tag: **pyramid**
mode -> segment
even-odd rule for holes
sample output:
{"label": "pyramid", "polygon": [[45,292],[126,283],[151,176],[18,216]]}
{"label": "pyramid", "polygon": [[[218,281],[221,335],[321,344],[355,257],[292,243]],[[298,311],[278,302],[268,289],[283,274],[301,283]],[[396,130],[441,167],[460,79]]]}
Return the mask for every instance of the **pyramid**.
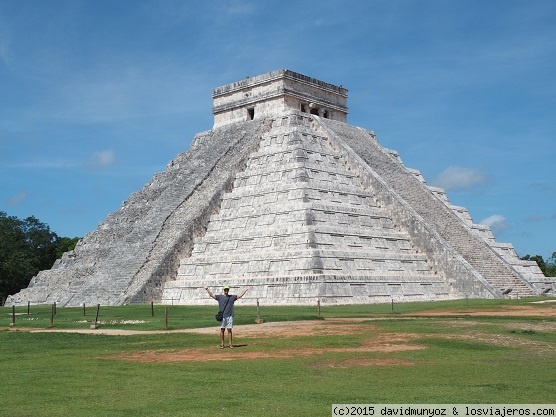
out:
{"label": "pyramid", "polygon": [[253,287],[242,300],[247,304],[261,303],[291,305],[369,303],[478,297],[484,298],[523,297],[555,292],[555,281],[545,277],[535,262],[520,260],[511,244],[497,242],[487,226],[474,224],[466,208],[452,205],[443,189],[428,186],[419,171],[405,167],[397,152],[382,147],[372,131],[347,124],[347,89],[287,70],[279,70],[214,89],[214,127],[196,135],[189,150],[177,156],[140,191],[134,194],[51,268],[33,278],[28,288],[8,298],[6,304],[51,303],[69,307],[85,304],[119,305],[133,303],[210,304],[203,286],[218,287],[227,284],[237,291],[246,286]]}

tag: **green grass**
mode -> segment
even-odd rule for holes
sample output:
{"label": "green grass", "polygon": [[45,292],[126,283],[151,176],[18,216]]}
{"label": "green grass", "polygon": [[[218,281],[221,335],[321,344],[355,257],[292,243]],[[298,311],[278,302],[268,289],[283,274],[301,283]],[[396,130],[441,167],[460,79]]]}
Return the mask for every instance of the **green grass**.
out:
{"label": "green grass", "polygon": [[[323,317],[368,317],[357,333],[346,335],[242,338],[240,328],[235,331],[235,343],[247,346],[225,352],[231,359],[246,352],[269,352],[297,349],[324,349],[323,353],[280,358],[161,363],[124,361],[114,355],[148,351],[161,353],[184,349],[217,349],[217,331],[214,307],[169,306],[169,329],[215,326],[215,335],[175,333],[114,336],[22,331],[30,327],[50,327],[50,307],[31,306],[31,314],[27,316],[27,308],[17,308],[16,326],[11,326],[11,308],[0,309],[0,360],[2,376],[0,416],[18,417],[109,416],[306,416],[329,415],[332,403],[555,403],[556,365],[556,320],[542,313],[556,305],[536,304],[540,315],[533,317],[466,316],[468,309],[494,309],[508,305],[527,305],[529,300],[476,300],[429,303],[407,303],[396,305],[394,314],[390,305],[322,307]],[[130,328],[142,330],[161,330],[164,326],[164,307],[155,306],[155,318],[151,316],[150,306],[101,307],[101,328]],[[424,349],[393,352],[375,351],[325,351],[331,348],[351,348],[393,333],[412,335],[410,343],[422,345]],[[318,318],[316,307],[261,307],[261,316],[267,321],[292,321]],[[55,328],[89,328],[96,310],[91,307],[83,317],[83,308],[58,308],[54,322]],[[253,323],[256,313],[255,307],[236,306],[236,323]],[[450,310],[458,313],[456,317],[426,317],[419,313],[435,309]],[[345,366],[355,360],[362,362],[399,361],[397,365]],[[137,324],[123,324],[134,319]]]}
{"label": "green grass", "polygon": [[[162,330],[165,326],[165,311],[168,310],[168,329],[180,329],[206,327],[214,325],[214,316],[217,310],[217,303],[213,306],[173,306],[155,305],[152,310],[150,305],[132,305],[116,307],[100,307],[98,319],[99,327],[110,328],[144,330]],[[536,301],[547,301],[548,297],[540,297],[514,300],[496,300],[476,299],[447,301],[394,303],[394,312],[390,303],[384,304],[329,306],[320,307],[321,317],[366,317],[373,318],[406,315],[419,316],[420,312],[448,309],[463,316],[476,309],[490,309],[494,311],[501,306],[531,305]],[[55,308],[56,314],[52,318],[52,307],[47,305],[16,306],[14,328],[88,328],[95,322],[97,306],[78,307],[66,308]],[[285,308],[278,306],[260,306],[261,316],[266,322],[308,320],[319,319],[317,306],[293,306]],[[235,324],[253,323],[257,315],[256,306],[235,306],[236,312]],[[13,312],[11,307],[0,308],[0,328],[12,326]],[[543,309],[554,307],[551,303],[535,305],[541,317]]]}
{"label": "green grass", "polygon": [[[163,330],[165,326],[166,308],[168,312],[168,329],[179,329],[196,328],[212,326],[216,323],[214,316],[218,309],[216,302],[214,306],[166,306],[156,305],[152,310],[150,305],[132,305],[116,307],[100,307],[97,324],[102,328],[109,328],[143,330]],[[52,306],[36,305],[15,308],[15,325],[13,325],[13,312],[11,307],[0,308],[0,327],[27,328],[57,328],[61,329],[78,328],[89,328],[95,321],[97,307],[87,307],[84,314],[83,307],[56,308],[54,318]],[[268,307],[263,309],[265,314],[260,315],[267,321],[282,321],[313,320],[318,319],[318,312],[316,307]],[[236,313],[235,324],[241,324],[254,323],[257,313],[255,306],[235,306]]]}

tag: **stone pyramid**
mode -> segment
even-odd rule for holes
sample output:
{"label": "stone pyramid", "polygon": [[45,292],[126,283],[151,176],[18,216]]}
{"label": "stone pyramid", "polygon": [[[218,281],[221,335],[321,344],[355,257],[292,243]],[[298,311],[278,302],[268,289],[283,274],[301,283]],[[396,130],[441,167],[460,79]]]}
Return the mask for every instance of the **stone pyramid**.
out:
{"label": "stone pyramid", "polygon": [[215,123],[212,130],[197,134],[189,151],[177,156],[139,192],[134,194],[95,231],[86,235],[72,252],[67,253],[49,271],[41,271],[26,289],[8,299],[6,304],[53,303],[70,306],[86,304],[119,305],[129,303],[206,304],[210,302],[202,286],[220,287],[226,283],[236,290],[248,285],[253,287],[243,299],[245,303],[286,304],[342,304],[480,297],[521,297],[553,292],[556,284],[544,276],[534,261],[521,261],[511,245],[496,242],[488,227],[474,224],[466,209],[451,205],[443,189],[428,187],[419,172],[405,167],[397,153],[380,146],[373,132],[347,124],[347,90],[288,70],[279,70],[217,88],[213,91]]}

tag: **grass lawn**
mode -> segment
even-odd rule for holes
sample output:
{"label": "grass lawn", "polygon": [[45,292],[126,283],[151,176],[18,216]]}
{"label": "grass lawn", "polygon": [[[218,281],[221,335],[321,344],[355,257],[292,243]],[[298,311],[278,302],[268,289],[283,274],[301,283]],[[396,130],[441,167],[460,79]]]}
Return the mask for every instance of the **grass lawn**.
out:
{"label": "grass lawn", "polygon": [[[446,302],[398,304],[392,313],[391,305],[322,307],[320,321],[315,307],[262,307],[261,315],[267,323],[285,321],[292,334],[265,332],[242,335],[242,324],[252,324],[257,315],[254,307],[236,306],[235,349],[218,350],[217,324],[214,320],[215,307],[168,307],[168,333],[153,333],[165,327],[165,306],[155,306],[154,318],[150,306],[100,307],[99,329],[136,329],[150,332],[124,336],[54,332],[30,332],[29,328],[49,328],[53,312],[49,306],[32,306],[28,316],[26,307],[16,309],[16,326],[9,326],[13,319],[11,307],[0,309],[0,360],[2,376],[0,416],[20,417],[75,416],[330,416],[333,403],[399,404],[406,403],[556,403],[556,303],[533,303],[541,299],[518,300],[461,300]],[[82,308],[57,308],[53,329],[89,329],[97,309],[89,306],[84,316]],[[214,333],[186,333],[179,330],[214,326]],[[172,354],[182,359],[146,361],[139,358],[173,358]],[[522,315],[521,308],[536,309]],[[507,308],[510,314],[494,314]],[[307,320],[313,320],[314,326],[307,326]]]}

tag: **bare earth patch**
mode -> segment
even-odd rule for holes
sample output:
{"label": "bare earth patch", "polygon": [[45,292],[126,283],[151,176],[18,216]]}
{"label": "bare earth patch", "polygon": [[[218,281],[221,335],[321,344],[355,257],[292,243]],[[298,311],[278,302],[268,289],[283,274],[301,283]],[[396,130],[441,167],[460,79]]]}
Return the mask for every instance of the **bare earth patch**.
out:
{"label": "bare earth patch", "polygon": [[[173,351],[144,351],[129,353],[125,353],[109,356],[104,356],[103,358],[142,362],[153,362],[162,363],[169,362],[222,361],[243,360],[277,358],[280,359],[318,355],[329,353],[351,353],[374,352],[394,352],[398,351],[422,349],[424,346],[407,344],[409,345],[405,345],[374,347],[368,346],[349,348],[337,348],[315,349],[310,348],[290,349],[266,351],[253,351],[247,350],[248,345],[244,345],[236,346],[232,352],[230,349],[207,348],[199,349],[185,349]],[[391,359],[353,359],[351,363],[361,362],[359,366],[364,363],[368,365],[393,363]],[[398,365],[403,361],[397,361]],[[349,360],[344,363],[350,363]],[[408,361],[404,364],[410,364]]]}
{"label": "bare earth patch", "polygon": [[[216,346],[168,351],[142,351],[105,356],[103,358],[142,362],[160,362],[209,361],[224,361],[269,358],[282,358],[304,357],[334,353],[394,352],[423,349],[425,347],[411,341],[416,335],[405,333],[392,333],[380,332],[376,327],[369,324],[337,322],[332,321],[312,321],[267,323],[256,325],[243,325],[234,327],[234,334],[240,335],[241,339],[286,337],[340,335],[357,334],[363,331],[370,332],[376,331],[372,339],[358,346],[332,348],[318,348],[302,347],[294,349],[282,349],[262,350],[256,345],[252,343],[236,344],[233,349],[220,349]],[[338,367],[403,364],[407,365],[412,363],[391,359],[368,359],[362,358],[342,361],[326,362],[326,366],[334,366]],[[198,333],[214,333],[216,338],[218,329],[196,329]]]}

